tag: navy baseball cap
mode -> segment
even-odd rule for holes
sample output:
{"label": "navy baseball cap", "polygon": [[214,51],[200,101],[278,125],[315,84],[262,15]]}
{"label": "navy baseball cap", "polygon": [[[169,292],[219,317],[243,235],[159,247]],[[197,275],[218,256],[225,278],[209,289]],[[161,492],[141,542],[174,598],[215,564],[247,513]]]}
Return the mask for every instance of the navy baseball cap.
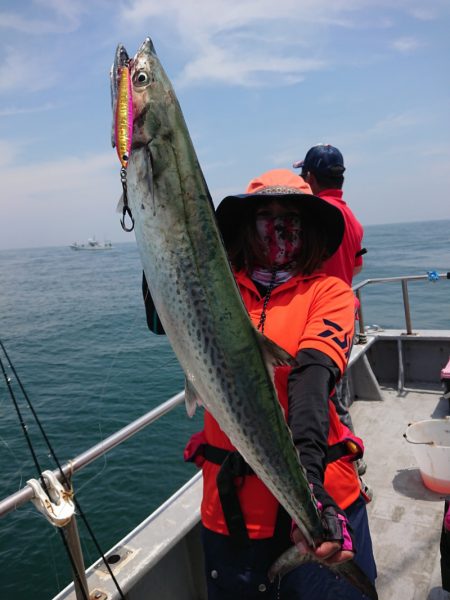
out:
{"label": "navy baseball cap", "polygon": [[328,176],[331,177],[337,177],[342,176],[345,170],[344,161],[342,154],[337,148],[328,144],[319,144],[312,147],[307,153],[304,160],[295,162],[293,165],[294,168],[302,168],[302,173],[310,172]]}

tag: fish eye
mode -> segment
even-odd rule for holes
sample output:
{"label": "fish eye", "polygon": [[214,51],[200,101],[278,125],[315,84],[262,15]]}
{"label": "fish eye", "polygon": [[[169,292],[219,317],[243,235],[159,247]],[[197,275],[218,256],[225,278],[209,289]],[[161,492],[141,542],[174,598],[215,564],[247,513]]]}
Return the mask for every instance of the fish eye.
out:
{"label": "fish eye", "polygon": [[134,75],[134,81],[135,85],[139,86],[143,86],[149,83],[150,79],[148,74],[144,71],[141,71]]}

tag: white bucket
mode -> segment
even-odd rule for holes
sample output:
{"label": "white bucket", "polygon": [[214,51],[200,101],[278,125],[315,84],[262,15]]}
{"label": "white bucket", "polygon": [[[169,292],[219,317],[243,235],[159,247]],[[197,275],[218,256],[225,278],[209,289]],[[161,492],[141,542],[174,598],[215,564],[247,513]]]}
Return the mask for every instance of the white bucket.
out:
{"label": "white bucket", "polygon": [[404,436],[407,441],[412,444],[413,453],[417,462],[424,485],[433,491],[443,494],[450,494],[450,416],[443,419],[436,419],[414,422],[409,425]]}

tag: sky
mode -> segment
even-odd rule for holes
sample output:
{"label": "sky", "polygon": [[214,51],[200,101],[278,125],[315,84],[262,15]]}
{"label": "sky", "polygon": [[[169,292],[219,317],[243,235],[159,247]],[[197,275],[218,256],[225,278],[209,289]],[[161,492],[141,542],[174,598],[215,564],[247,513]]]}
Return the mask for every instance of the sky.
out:
{"label": "sky", "polygon": [[131,57],[149,35],[176,91],[207,182],[216,205],[225,194],[243,192],[249,180],[272,168],[290,168],[316,143],[331,143],[342,151],[347,169],[343,196],[363,225],[450,219],[450,68],[450,1],[439,0],[233,0],[0,0],[0,195],[0,249],[66,245],[93,237],[119,242],[134,241],[134,234],[122,232],[116,207],[121,193],[119,158],[111,145],[111,110],[109,74],[117,43],[123,43]]}

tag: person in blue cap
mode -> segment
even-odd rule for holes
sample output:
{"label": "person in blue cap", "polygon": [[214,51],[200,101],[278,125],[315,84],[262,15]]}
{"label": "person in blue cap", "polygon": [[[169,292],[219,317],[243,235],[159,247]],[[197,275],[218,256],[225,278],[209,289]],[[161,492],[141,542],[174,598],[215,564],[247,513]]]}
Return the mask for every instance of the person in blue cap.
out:
{"label": "person in blue cap", "polygon": [[[338,249],[322,266],[322,270],[345,281],[350,287],[354,276],[360,272],[363,266],[362,255],[367,251],[362,247],[363,231],[362,226],[344,200],[342,191],[344,180],[345,165],[343,156],[339,149],[329,144],[317,144],[308,150],[304,159],[293,164],[293,168],[301,168],[301,177],[310,185],[312,193],[337,207],[342,213],[345,223],[345,231],[343,239]],[[347,375],[344,375],[333,397],[337,411],[343,423],[353,431],[353,425],[348,408],[349,404],[349,392]],[[357,466],[360,475],[364,473],[366,466],[362,459]]]}
{"label": "person in blue cap", "polygon": [[303,160],[293,164],[294,168],[302,168],[301,176],[310,186],[313,194],[324,199],[340,209],[345,221],[345,232],[343,240],[337,251],[323,264],[323,269],[327,274],[336,276],[342,279],[351,287],[353,277],[361,271],[363,263],[362,256],[364,252],[362,246],[363,228],[343,199],[343,189],[345,167],[342,153],[334,146],[327,144],[318,144],[310,149]]}

